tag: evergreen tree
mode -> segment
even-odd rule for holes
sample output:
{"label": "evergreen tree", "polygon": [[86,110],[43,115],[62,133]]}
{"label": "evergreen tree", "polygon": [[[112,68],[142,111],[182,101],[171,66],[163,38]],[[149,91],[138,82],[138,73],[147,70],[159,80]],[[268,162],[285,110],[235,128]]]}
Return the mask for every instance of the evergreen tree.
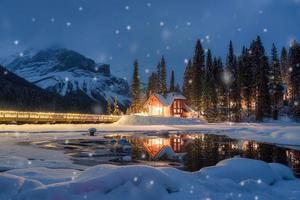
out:
{"label": "evergreen tree", "polygon": [[149,97],[152,93],[156,93],[158,92],[157,85],[158,79],[157,74],[153,72],[149,77],[148,81],[147,92],[147,97]]}
{"label": "evergreen tree", "polygon": [[[229,114],[230,120],[235,121],[240,121],[241,119],[241,102],[240,83],[240,72],[238,68],[237,58],[236,57],[234,53],[232,41],[230,41],[229,46],[229,47],[226,66],[230,76],[231,76],[231,80],[229,80],[229,103],[228,101],[229,109]],[[230,78],[229,76],[228,79]]]}
{"label": "evergreen tree", "polygon": [[137,59],[134,63],[134,69],[132,83],[131,87],[132,93],[132,102],[131,109],[130,109],[132,113],[139,113],[141,110],[142,105],[141,104],[141,98],[140,81],[138,71],[138,63]]}
{"label": "evergreen tree", "polygon": [[269,68],[268,59],[266,55],[265,54],[265,50],[261,41],[260,37],[258,36],[256,40],[252,43],[251,47],[252,57],[252,64],[254,65],[256,74],[256,106],[255,110],[256,120],[259,121],[263,121],[263,118],[266,117],[270,116],[271,110],[271,102],[269,91]]}
{"label": "evergreen tree", "polygon": [[224,77],[223,77],[225,73],[224,71],[225,71],[221,58],[218,58],[217,61],[218,77],[217,75],[218,81],[218,111],[219,109],[218,115],[218,119],[221,121],[226,121],[228,116],[228,90],[227,85],[224,80]]}
{"label": "evergreen tree", "polygon": [[112,109],[111,100],[110,97],[107,101],[107,114],[110,115],[112,114]]}
{"label": "evergreen tree", "polygon": [[287,51],[285,47],[283,47],[281,51],[280,64],[281,71],[283,82],[286,85],[290,84],[289,83],[289,68],[288,59],[288,55]]}
{"label": "evergreen tree", "polygon": [[215,72],[215,67],[218,67],[213,64],[213,62],[211,52],[212,51],[208,50],[207,55],[206,62],[206,66],[205,83],[203,84],[204,88],[204,92],[205,91],[203,95],[204,101],[204,112],[206,117],[208,121],[215,121],[217,116],[217,102],[216,85]]}
{"label": "evergreen tree", "polygon": [[191,60],[189,60],[185,69],[184,75],[183,86],[182,88],[184,96],[187,98],[188,105],[192,105],[193,99],[193,89],[192,85],[193,77],[193,69]]}
{"label": "evergreen tree", "polygon": [[118,103],[117,97],[115,97],[114,104],[113,116],[114,115],[120,115],[121,114]]}
{"label": "evergreen tree", "polygon": [[177,83],[175,87],[175,92],[177,93],[181,93],[181,91],[179,83]]}
{"label": "evergreen tree", "polygon": [[164,57],[161,58],[160,67],[160,82],[159,80],[160,84],[160,91],[159,93],[165,96],[166,96],[167,92],[167,84],[166,69],[166,63]]}
{"label": "evergreen tree", "polygon": [[192,86],[193,106],[196,111],[198,111],[198,116],[201,113],[203,105],[203,88],[204,90],[203,84],[203,80],[205,76],[204,70],[205,56],[204,51],[201,44],[200,40],[197,40],[195,49],[195,53],[193,59],[193,75]]}
{"label": "evergreen tree", "polygon": [[290,76],[290,102],[289,101],[290,107],[290,113],[294,118],[299,119],[300,117],[300,104],[299,106],[300,100],[300,52],[300,44],[295,41],[294,41],[291,46],[289,50],[289,64],[291,69]]}
{"label": "evergreen tree", "polygon": [[160,61],[157,65],[157,90],[156,88],[157,93],[159,93],[160,95],[162,86],[161,79],[161,65]]}
{"label": "evergreen tree", "polygon": [[272,115],[273,119],[276,120],[278,119],[278,114],[280,106],[281,104],[282,106],[283,96],[283,89],[281,73],[279,60],[278,58],[277,49],[275,45],[276,44],[273,44],[272,49],[272,57],[270,75],[270,83],[271,97],[272,103],[271,101]]}
{"label": "evergreen tree", "polygon": [[175,77],[174,70],[172,70],[171,74],[170,85],[169,92],[175,92]]}

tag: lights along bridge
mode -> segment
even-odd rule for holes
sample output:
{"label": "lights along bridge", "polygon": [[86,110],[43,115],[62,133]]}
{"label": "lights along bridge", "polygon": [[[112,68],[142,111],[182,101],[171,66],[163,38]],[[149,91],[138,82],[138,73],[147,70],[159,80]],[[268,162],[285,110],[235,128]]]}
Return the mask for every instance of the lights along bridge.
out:
{"label": "lights along bridge", "polygon": [[78,124],[83,123],[112,123],[116,122],[121,118],[120,116],[106,115],[85,114],[63,113],[54,113],[34,112],[4,111],[0,111],[0,123],[15,123],[19,124],[26,123],[74,123]]}

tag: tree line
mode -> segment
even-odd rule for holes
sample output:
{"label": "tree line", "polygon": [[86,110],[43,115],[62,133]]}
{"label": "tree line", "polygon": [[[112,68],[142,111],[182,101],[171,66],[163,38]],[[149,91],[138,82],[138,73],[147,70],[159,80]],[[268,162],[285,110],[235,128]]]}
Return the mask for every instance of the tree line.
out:
{"label": "tree line", "polygon": [[[300,118],[300,107],[299,103],[300,97],[300,44],[294,40],[290,45],[289,48],[283,47],[279,55],[276,45],[272,44],[271,55],[268,56],[261,39],[258,35],[257,38],[251,42],[249,46],[243,46],[240,54],[236,56],[232,42],[230,40],[225,63],[220,57],[215,57],[210,49],[204,50],[201,41],[197,39],[193,57],[189,59],[185,68],[183,83],[182,87],[175,83],[174,71],[171,72],[169,88],[167,87],[166,68],[165,58],[163,56],[157,66],[157,71],[152,73],[149,77],[147,91],[147,96],[154,92],[165,95],[169,92],[182,92],[186,97],[189,105],[197,112],[199,116],[205,116],[208,121],[244,121],[253,118],[257,121],[263,121],[264,118],[271,118],[277,120],[281,112],[285,112],[290,116],[294,118]],[[141,109],[141,97],[140,82],[138,72],[138,62],[135,60],[132,87],[133,103],[130,109],[134,112],[139,112]]]}

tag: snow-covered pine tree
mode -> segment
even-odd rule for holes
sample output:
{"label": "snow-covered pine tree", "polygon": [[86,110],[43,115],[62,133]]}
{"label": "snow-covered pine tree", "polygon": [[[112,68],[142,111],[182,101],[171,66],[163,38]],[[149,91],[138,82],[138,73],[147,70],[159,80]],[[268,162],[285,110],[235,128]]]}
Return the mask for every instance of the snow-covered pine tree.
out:
{"label": "snow-covered pine tree", "polygon": [[147,97],[148,97],[153,93],[157,93],[158,91],[157,85],[158,79],[157,75],[154,71],[149,77],[148,81],[147,90]]}
{"label": "snow-covered pine tree", "polygon": [[193,59],[193,78],[192,82],[193,82],[192,86],[193,106],[196,111],[198,111],[199,115],[201,113],[203,105],[203,81],[205,74],[204,75],[205,58],[205,54],[200,40],[197,40],[195,48],[195,53]]}
{"label": "snow-covered pine tree", "polygon": [[140,84],[140,80],[138,72],[138,62],[136,59],[134,62],[134,67],[132,83],[131,87],[132,93],[132,103],[130,111],[133,113],[139,113],[141,110],[141,95]]}
{"label": "snow-covered pine tree", "polygon": [[184,96],[187,98],[188,105],[192,105],[193,99],[192,91],[193,89],[192,85],[193,83],[193,69],[191,60],[189,60],[185,69],[184,75],[183,86],[182,88]]}
{"label": "snow-covered pine tree", "polygon": [[282,105],[283,99],[283,85],[282,80],[280,67],[280,63],[278,57],[277,49],[275,45],[274,43],[272,46],[272,57],[270,69],[270,81],[271,99],[272,119],[277,120],[280,107]]}
{"label": "snow-covered pine tree", "polygon": [[289,78],[290,80],[289,73],[290,75],[289,71],[288,56],[288,55],[287,51],[285,47],[283,47],[281,51],[280,61],[280,65],[282,77],[283,82],[287,87],[289,84]]}
{"label": "snow-covered pine tree", "polygon": [[169,92],[175,92],[175,77],[174,70],[172,70],[171,73],[170,83]]}

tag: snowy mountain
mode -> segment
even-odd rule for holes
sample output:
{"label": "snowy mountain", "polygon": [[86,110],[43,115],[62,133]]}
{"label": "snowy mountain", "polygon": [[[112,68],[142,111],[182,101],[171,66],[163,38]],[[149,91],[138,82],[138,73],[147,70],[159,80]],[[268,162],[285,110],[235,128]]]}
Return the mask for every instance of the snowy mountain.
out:
{"label": "snowy mountain", "polygon": [[97,64],[92,60],[74,51],[62,48],[49,48],[35,53],[31,51],[24,52],[24,54],[18,56],[10,62],[6,64],[6,68],[30,82],[46,90],[60,94],[61,96],[65,96],[68,94],[78,94],[83,93],[93,100],[102,103],[102,106],[107,103],[107,99],[112,101],[116,98],[122,108],[126,108],[130,103],[130,92],[128,83],[124,79],[113,76],[110,71],[110,66],[106,64]]}

